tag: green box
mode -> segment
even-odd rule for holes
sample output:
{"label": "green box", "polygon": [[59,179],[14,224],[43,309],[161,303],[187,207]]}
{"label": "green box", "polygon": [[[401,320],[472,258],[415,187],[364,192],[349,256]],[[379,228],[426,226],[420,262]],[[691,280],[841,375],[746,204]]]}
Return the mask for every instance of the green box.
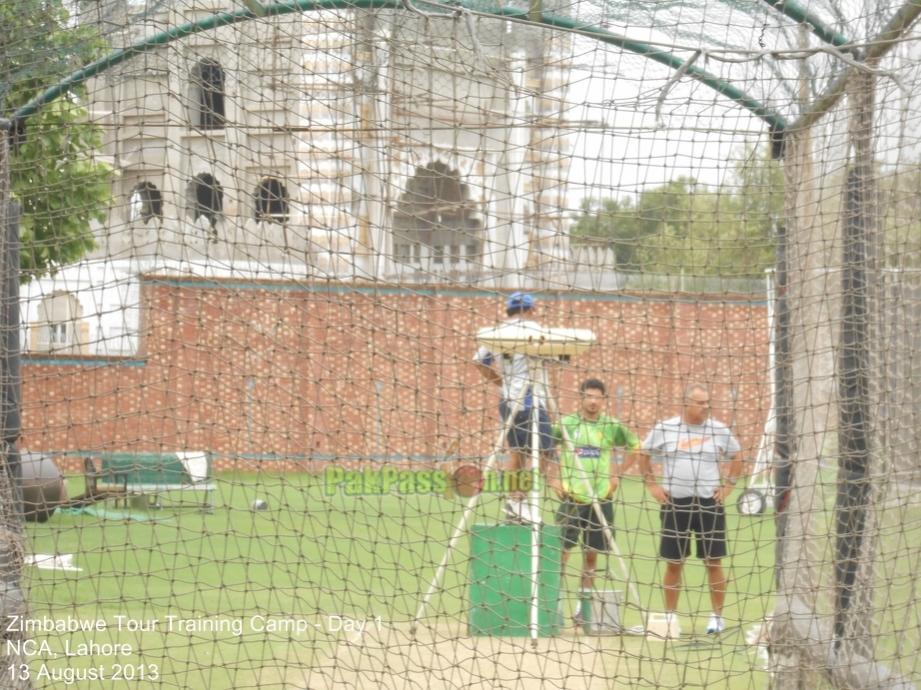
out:
{"label": "green box", "polygon": [[130,486],[151,487],[191,483],[188,473],[180,460],[175,454],[163,453],[113,453],[102,457],[102,473],[104,479]]}
{"label": "green box", "polygon": [[[212,480],[210,455],[203,452],[163,453],[116,453],[101,454],[102,467],[98,476],[101,483],[119,485],[130,491],[152,491],[209,484]],[[193,454],[198,457],[197,465],[190,465],[185,458]]]}
{"label": "green box", "polygon": [[[496,636],[526,636],[530,635],[531,584],[531,548],[532,530],[530,526],[507,524],[473,526],[471,533],[470,602],[469,631],[471,635]],[[541,529],[538,581],[538,636],[543,637],[559,635],[561,625],[559,610],[561,575],[561,529],[554,525],[543,525]]]}

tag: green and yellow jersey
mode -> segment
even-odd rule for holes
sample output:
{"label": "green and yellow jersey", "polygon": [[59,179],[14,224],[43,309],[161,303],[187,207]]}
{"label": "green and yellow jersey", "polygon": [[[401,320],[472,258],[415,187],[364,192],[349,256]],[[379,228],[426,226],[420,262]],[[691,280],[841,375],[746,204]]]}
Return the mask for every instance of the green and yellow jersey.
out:
{"label": "green and yellow jersey", "polygon": [[[566,416],[552,428],[560,452],[561,481],[564,492],[577,502],[590,503],[593,495],[600,499],[607,498],[610,484],[612,454],[613,448],[623,448],[629,451],[639,448],[640,444],[638,437],[624,425],[615,419],[603,414],[595,421],[585,420],[578,413]],[[563,439],[563,427],[572,446],[572,453]],[[591,489],[585,484],[587,479]]]}

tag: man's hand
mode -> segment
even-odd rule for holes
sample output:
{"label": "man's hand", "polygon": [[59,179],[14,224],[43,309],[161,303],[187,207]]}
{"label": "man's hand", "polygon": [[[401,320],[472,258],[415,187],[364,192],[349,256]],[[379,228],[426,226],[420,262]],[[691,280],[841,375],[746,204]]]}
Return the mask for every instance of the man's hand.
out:
{"label": "man's hand", "polygon": [[610,479],[608,493],[607,491],[606,498],[608,499],[612,498],[616,492],[619,486],[619,479],[616,477],[611,477]]}
{"label": "man's hand", "polygon": [[734,488],[733,484],[725,480],[717,489],[712,496],[718,504],[724,504],[725,501],[732,492]]}
{"label": "man's hand", "polygon": [[557,477],[548,477],[548,485],[558,498],[564,498],[564,492],[562,484]]}
{"label": "man's hand", "polygon": [[479,362],[474,362],[474,364],[479,371],[482,377],[488,382],[501,387],[502,383],[502,376],[491,366],[486,365]]}
{"label": "man's hand", "polygon": [[659,483],[647,483],[646,487],[652,497],[660,504],[666,504],[668,501],[668,494]]}

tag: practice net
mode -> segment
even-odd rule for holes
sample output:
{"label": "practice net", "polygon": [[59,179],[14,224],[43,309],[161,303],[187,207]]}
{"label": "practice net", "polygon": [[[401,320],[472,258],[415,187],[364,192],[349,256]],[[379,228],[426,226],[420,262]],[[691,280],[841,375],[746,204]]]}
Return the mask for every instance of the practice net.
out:
{"label": "practice net", "polygon": [[[921,623],[916,574],[921,566],[921,223],[917,3],[633,2],[343,0],[219,3],[212,0],[15,0],[0,5],[0,102],[8,134],[0,143],[0,332],[4,473],[0,473],[3,688],[582,688],[921,688]],[[683,566],[674,522],[682,515],[698,520]],[[663,509],[656,485],[673,493]]]}

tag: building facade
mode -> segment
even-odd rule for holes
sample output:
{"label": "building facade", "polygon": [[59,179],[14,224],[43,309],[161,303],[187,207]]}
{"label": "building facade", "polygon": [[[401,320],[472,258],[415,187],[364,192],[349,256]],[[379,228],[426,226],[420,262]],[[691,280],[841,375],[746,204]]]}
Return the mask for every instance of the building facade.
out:
{"label": "building facade", "polygon": [[[30,349],[65,350],[96,354],[119,353],[134,346],[138,308],[135,276],[142,273],[291,280],[320,279],[431,283],[449,281],[488,287],[516,286],[517,273],[562,255],[567,247],[564,224],[567,140],[560,126],[565,108],[565,38],[496,19],[424,15],[420,12],[343,10],[299,13],[248,21],[195,34],[146,53],[103,73],[89,84],[89,112],[106,134],[101,157],[113,165],[113,203],[106,222],[95,228],[97,247],[84,265],[70,267],[27,288],[24,321],[30,325],[25,340]],[[164,30],[239,7],[200,0],[193,3],[163,3],[139,15],[133,5],[109,4],[102,24],[123,27],[106,34],[112,48],[125,47]],[[74,302],[72,309],[42,307],[51,294]],[[90,305],[87,295],[102,290],[107,293]]]}

